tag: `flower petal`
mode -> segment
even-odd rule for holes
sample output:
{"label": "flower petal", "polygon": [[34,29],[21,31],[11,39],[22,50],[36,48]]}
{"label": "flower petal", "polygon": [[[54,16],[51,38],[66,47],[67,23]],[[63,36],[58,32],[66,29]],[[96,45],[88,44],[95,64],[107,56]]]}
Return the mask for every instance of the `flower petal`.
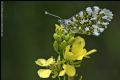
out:
{"label": "flower petal", "polygon": [[75,55],[71,52],[66,52],[64,56],[65,59],[68,60],[76,60],[76,59]]}
{"label": "flower petal", "polygon": [[88,52],[87,53],[86,55],[89,55],[97,51],[96,49],[93,49]]}
{"label": "flower petal", "polygon": [[75,67],[73,65],[65,64],[64,63],[63,67],[66,72],[67,75],[71,77],[75,76],[76,72]]}
{"label": "flower petal", "polygon": [[60,26],[61,28],[65,28],[64,27],[61,23]]}
{"label": "flower petal", "polygon": [[41,69],[37,71],[39,72],[38,73],[39,77],[44,78],[48,78],[50,75],[52,71],[49,69]]}
{"label": "flower petal", "polygon": [[82,60],[85,55],[86,57],[87,50],[86,49],[82,49],[77,55],[77,60]]}
{"label": "flower petal", "polygon": [[70,46],[69,44],[66,48],[65,53],[68,52],[69,52],[70,48]]}
{"label": "flower petal", "polygon": [[53,64],[55,63],[55,59],[54,61],[53,57],[52,57],[48,59],[47,62],[48,65]]}
{"label": "flower petal", "polygon": [[66,48],[64,55],[64,58],[67,60],[76,60],[76,56],[71,52],[68,50],[70,50],[70,46],[69,44]]}
{"label": "flower petal", "polygon": [[65,70],[61,70],[63,71],[60,71],[59,76],[64,76],[65,74]]}
{"label": "flower petal", "polygon": [[61,27],[57,24],[54,25],[58,28]]}
{"label": "flower petal", "polygon": [[72,45],[72,51],[74,54],[80,52],[80,50],[84,48],[85,44],[85,42],[83,38],[81,37],[76,37],[75,40]]}
{"label": "flower petal", "polygon": [[37,59],[39,60],[35,61],[36,64],[40,66],[47,66],[49,65],[45,62],[48,62],[44,59]]}

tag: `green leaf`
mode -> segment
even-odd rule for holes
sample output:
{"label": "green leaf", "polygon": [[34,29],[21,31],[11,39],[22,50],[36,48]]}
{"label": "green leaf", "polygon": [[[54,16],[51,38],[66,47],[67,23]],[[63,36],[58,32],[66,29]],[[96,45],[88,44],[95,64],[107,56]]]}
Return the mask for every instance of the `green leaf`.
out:
{"label": "green leaf", "polygon": [[63,40],[60,46],[61,46],[61,49],[64,50],[67,45],[67,42],[64,40]]}
{"label": "green leaf", "polygon": [[72,44],[73,40],[74,42],[74,37],[71,37],[68,42],[68,44]]}
{"label": "green leaf", "polygon": [[65,37],[65,39],[67,42],[70,37],[70,35],[68,33]]}
{"label": "green leaf", "polygon": [[56,73],[55,71],[52,76],[52,78],[56,78],[58,75],[57,71]]}
{"label": "green leaf", "polygon": [[59,46],[57,41],[54,41],[54,42],[53,46],[55,51],[58,53],[58,46]]}
{"label": "green leaf", "polygon": [[56,40],[59,38],[58,34],[54,33],[53,38],[54,36],[55,41]]}

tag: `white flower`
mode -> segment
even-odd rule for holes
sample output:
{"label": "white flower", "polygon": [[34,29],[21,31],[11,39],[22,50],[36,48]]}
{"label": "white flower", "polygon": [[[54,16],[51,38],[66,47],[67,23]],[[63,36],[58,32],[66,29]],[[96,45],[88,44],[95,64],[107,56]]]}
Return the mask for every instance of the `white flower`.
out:
{"label": "white flower", "polygon": [[92,14],[92,10],[91,7],[87,7],[89,8],[86,8],[87,13],[90,15]]}

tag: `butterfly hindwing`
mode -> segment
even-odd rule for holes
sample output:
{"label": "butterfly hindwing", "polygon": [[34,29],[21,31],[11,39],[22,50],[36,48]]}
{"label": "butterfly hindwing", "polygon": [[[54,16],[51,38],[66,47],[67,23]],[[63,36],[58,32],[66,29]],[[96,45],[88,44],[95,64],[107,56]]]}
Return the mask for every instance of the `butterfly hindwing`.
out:
{"label": "butterfly hindwing", "polygon": [[113,15],[111,11],[107,9],[100,9],[99,7],[95,6],[94,7],[90,8],[92,7],[85,8],[87,9],[83,11],[81,11],[77,14],[68,19],[64,19],[59,22],[64,25],[66,30],[67,31],[71,31],[72,33],[76,33],[90,35],[99,36],[107,27],[107,26],[113,17]]}

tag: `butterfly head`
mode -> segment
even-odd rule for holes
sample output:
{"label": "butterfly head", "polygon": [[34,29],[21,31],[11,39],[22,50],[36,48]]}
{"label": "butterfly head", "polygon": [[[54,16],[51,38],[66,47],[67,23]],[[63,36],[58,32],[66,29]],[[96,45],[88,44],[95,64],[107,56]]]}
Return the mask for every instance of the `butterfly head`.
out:
{"label": "butterfly head", "polygon": [[60,24],[67,25],[68,24],[66,19],[59,19],[58,21]]}

